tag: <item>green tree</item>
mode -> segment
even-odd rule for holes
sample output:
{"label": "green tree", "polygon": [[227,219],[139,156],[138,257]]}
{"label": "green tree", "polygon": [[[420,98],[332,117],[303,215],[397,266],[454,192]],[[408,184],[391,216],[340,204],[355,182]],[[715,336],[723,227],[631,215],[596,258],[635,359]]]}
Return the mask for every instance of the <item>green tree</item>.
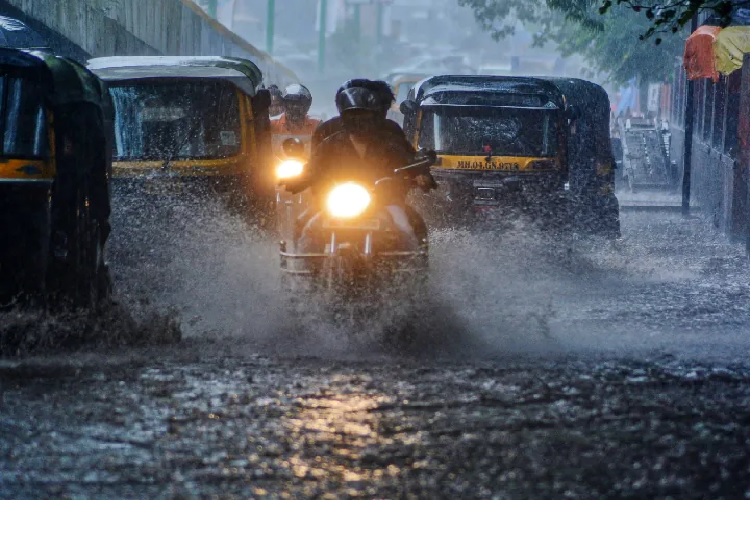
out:
{"label": "green tree", "polygon": [[[635,77],[644,80],[668,80],[673,73],[676,57],[681,55],[684,38],[679,30],[692,16],[688,9],[716,8],[723,17],[729,17],[742,2],[693,0],[685,1],[668,0],[641,7],[638,2],[627,0],[458,0],[460,4],[471,7],[481,26],[498,40],[514,32],[513,20],[519,20],[539,29],[534,37],[534,45],[539,45],[550,39],[556,43],[560,52],[566,56],[577,53],[585,58],[595,73],[602,73],[612,81],[621,83]],[[655,45],[645,38],[656,33]],[[666,31],[669,35],[662,39],[658,36]]]}
{"label": "green tree", "polygon": [[[634,0],[602,0],[598,10],[601,15],[607,13],[613,5],[619,7],[627,7],[638,13],[643,12],[648,22],[648,26],[640,38],[645,39],[655,35],[655,43],[659,44],[663,39],[658,35],[667,32],[674,34],[684,28],[694,15],[704,10],[716,16],[720,21],[720,26],[726,26],[730,24],[737,8],[750,8],[750,0],[666,0],[648,4]],[[580,3],[595,4],[591,0]]]}
{"label": "green tree", "polygon": [[647,19],[630,10],[616,9],[604,15],[601,27],[585,25],[578,21],[568,21],[562,24],[551,24],[545,36],[557,43],[559,51],[564,55],[580,54],[584,57],[595,72],[605,74],[612,82],[621,83],[634,77],[646,81],[670,81],[674,73],[676,58],[682,55],[684,43],[684,35],[677,33],[655,45],[638,38],[647,26]]}
{"label": "green tree", "polygon": [[750,0],[587,0],[458,0],[460,5],[472,7],[477,18],[485,29],[491,30],[494,37],[501,37],[513,31],[512,25],[506,22],[513,18],[525,21],[535,21],[542,22],[544,18],[544,9],[556,13],[562,18],[590,29],[602,29],[605,25],[605,21],[601,16],[624,9],[629,9],[644,16],[645,25],[636,25],[643,28],[638,35],[643,39],[655,35],[655,42],[659,43],[662,39],[659,34],[679,32],[689,22],[696,13],[706,10],[719,18],[722,26],[728,25],[737,9],[743,7],[750,7]]}

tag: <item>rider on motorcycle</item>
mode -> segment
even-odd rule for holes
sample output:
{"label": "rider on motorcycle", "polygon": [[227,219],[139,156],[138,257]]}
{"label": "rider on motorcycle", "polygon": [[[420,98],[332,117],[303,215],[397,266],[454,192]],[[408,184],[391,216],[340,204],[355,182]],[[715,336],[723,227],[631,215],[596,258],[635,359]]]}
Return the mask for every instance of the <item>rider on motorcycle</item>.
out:
{"label": "rider on motorcycle", "polygon": [[319,119],[309,116],[308,112],[312,103],[312,96],[308,89],[303,85],[295,83],[285,87],[281,95],[281,101],[284,112],[280,117],[271,121],[271,130],[276,151],[286,138],[296,137],[304,143],[306,148],[306,153],[309,153],[309,147],[311,138],[316,129],[321,123]]}
{"label": "rider on motorcycle", "polygon": [[[372,182],[379,178],[394,175],[394,170],[411,164],[417,155],[397,123],[384,118],[394,98],[390,88],[381,81],[356,80],[358,84],[348,80],[337,92],[336,101],[339,117],[329,120],[320,126],[313,137],[312,157],[307,167],[306,185],[311,187],[314,200],[320,202],[334,180],[347,178],[359,181]],[[423,242],[427,237],[427,228],[418,213],[404,202],[407,192],[415,185],[426,191],[435,187],[435,182],[428,171],[414,178],[414,182],[405,182],[393,192],[387,207],[398,229]],[[298,220],[297,232],[306,237],[314,230],[318,216],[313,214],[321,205],[316,202],[315,209],[309,209]],[[301,250],[306,248],[297,238],[297,248]]]}
{"label": "rider on motorcycle", "polygon": [[[341,94],[347,90],[353,88],[363,88],[370,91],[374,95],[378,102],[378,106],[375,110],[380,113],[385,122],[382,123],[382,128],[396,133],[396,136],[404,137],[403,131],[397,123],[387,119],[387,115],[395,98],[392,90],[389,84],[384,81],[364,79],[351,79],[342,84],[337,91],[335,97],[337,108]],[[313,135],[312,142],[313,148],[331,135],[344,129],[343,121],[341,116],[337,116],[320,124]]]}

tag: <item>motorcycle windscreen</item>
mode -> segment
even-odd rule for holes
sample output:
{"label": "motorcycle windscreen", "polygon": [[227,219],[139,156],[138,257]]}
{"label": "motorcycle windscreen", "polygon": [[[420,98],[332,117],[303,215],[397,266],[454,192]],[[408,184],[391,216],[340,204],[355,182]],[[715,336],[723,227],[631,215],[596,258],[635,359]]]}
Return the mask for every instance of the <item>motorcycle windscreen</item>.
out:
{"label": "motorcycle windscreen", "polygon": [[423,107],[420,141],[420,147],[434,149],[438,154],[474,156],[507,156],[552,157],[557,154],[557,111],[553,109],[501,107],[445,106]]}

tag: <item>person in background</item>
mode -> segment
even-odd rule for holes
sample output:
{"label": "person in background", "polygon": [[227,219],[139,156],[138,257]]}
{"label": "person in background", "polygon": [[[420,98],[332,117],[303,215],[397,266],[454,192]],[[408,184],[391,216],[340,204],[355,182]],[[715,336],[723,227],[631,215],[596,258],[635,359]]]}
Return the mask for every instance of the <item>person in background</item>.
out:
{"label": "person in background", "polygon": [[[309,117],[308,113],[312,103],[312,95],[306,87],[298,83],[288,85],[280,95],[280,102],[282,113],[279,117],[271,120],[271,131],[273,152],[281,163],[292,160],[300,162],[300,158],[294,158],[285,151],[287,146],[294,140],[303,145],[301,160],[309,160],[312,136],[320,123],[320,119]],[[295,196],[279,188],[276,198],[277,202],[276,209],[279,233],[283,234],[294,227],[294,220],[296,216],[305,211],[311,204],[309,192],[299,194]]]}
{"label": "person in background", "polygon": [[271,121],[271,130],[275,149],[279,152],[282,142],[289,138],[297,138],[305,144],[305,155],[309,157],[310,149],[310,143],[314,132],[321,122],[318,118],[310,117],[308,113],[312,103],[312,96],[308,89],[303,85],[296,83],[286,86],[281,95],[283,114],[278,118]]}

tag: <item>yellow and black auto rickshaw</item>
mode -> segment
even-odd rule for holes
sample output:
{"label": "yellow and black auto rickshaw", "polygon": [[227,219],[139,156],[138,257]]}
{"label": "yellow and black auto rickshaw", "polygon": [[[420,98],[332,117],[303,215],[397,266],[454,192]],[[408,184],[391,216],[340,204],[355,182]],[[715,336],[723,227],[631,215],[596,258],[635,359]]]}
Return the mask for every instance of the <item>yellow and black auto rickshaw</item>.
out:
{"label": "yellow and black auto rickshaw", "polygon": [[47,298],[59,303],[69,303],[92,308],[109,293],[109,281],[104,251],[110,228],[109,178],[111,167],[111,142],[113,110],[107,90],[100,80],[78,63],[43,52],[0,48],[0,239],[0,296],[6,305],[21,297]]}
{"label": "yellow and black auto rickshaw", "polygon": [[431,77],[417,83],[401,106],[404,117],[404,131],[415,147],[435,150],[440,158],[432,172],[442,188],[437,199],[444,220],[455,222],[480,221],[499,222],[508,212],[524,213],[549,226],[573,228],[576,224],[576,205],[580,204],[572,194],[571,133],[582,109],[568,100],[556,82],[530,77],[486,76],[447,76]]}
{"label": "yellow and black auto rickshaw", "polygon": [[90,60],[87,66],[107,84],[115,106],[114,185],[120,189],[127,185],[133,191],[144,191],[146,195],[182,196],[188,192],[204,194],[208,192],[221,194],[235,207],[258,211],[270,208],[275,198],[275,184],[272,175],[269,110],[270,94],[264,87],[262,73],[250,60],[227,57],[165,57],[103,57]]}

